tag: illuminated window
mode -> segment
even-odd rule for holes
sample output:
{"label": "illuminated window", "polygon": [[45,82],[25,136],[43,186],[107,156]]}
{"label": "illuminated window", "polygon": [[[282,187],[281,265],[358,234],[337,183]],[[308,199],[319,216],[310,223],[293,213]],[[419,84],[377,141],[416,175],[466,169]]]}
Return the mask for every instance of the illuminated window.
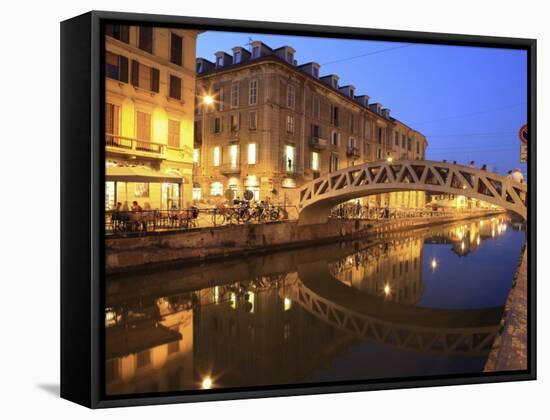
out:
{"label": "illuminated window", "polygon": [[249,105],[256,105],[257,103],[258,83],[259,82],[255,79],[250,81],[249,86]]}
{"label": "illuminated window", "polygon": [[314,171],[318,172],[320,169],[320,157],[318,152],[312,152],[311,169]]}
{"label": "illuminated window", "polygon": [[200,161],[200,149],[196,148],[193,151],[193,163],[199,163]]}
{"label": "illuminated window", "polygon": [[214,196],[221,196],[223,193],[223,184],[220,182],[213,182],[211,185],[211,187],[210,194]]}
{"label": "illuminated window", "polygon": [[199,187],[194,187],[192,190],[192,199],[195,200],[200,200],[202,196],[201,188]]}
{"label": "illuminated window", "polygon": [[285,148],[285,169],[290,172],[295,170],[295,148],[294,146],[286,145]]}
{"label": "illuminated window", "polygon": [[253,165],[257,163],[257,152],[256,143],[249,143],[248,146],[247,156],[247,160],[249,165]]}
{"label": "illuminated window", "polygon": [[230,145],[229,147],[229,151],[230,165],[232,168],[236,168],[238,164],[238,145]]}
{"label": "illuminated window", "polygon": [[213,166],[220,166],[221,160],[221,150],[220,146],[217,146],[213,148]]}

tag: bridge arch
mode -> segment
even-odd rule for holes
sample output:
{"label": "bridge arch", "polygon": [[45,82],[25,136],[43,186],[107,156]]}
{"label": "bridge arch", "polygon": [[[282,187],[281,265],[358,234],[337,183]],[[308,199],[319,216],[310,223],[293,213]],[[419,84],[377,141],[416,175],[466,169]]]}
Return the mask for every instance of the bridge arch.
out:
{"label": "bridge arch", "polygon": [[326,223],[332,207],[351,199],[377,194],[399,191],[422,191],[446,194],[458,194],[477,199],[499,206],[516,214],[526,220],[527,216],[526,200],[527,186],[495,173],[450,163],[420,160],[402,160],[404,161],[387,162],[377,161],[349,167],[325,175],[307,183],[300,188],[299,201],[299,225]]}

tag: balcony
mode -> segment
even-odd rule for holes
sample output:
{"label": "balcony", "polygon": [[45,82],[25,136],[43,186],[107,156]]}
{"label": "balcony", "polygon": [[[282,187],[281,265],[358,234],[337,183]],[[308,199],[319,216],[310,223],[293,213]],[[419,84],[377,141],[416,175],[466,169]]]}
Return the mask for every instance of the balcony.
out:
{"label": "balcony", "polygon": [[105,145],[109,150],[123,152],[130,154],[138,154],[155,157],[163,158],[165,151],[165,145],[121,136],[109,134],[105,134]]}
{"label": "balcony", "polygon": [[360,153],[359,148],[355,147],[348,147],[346,153],[348,157],[355,158],[360,158]]}
{"label": "balcony", "polygon": [[329,140],[314,136],[312,138],[311,136],[309,143],[311,147],[317,150],[323,150],[327,147],[328,143],[328,141]]}
{"label": "balcony", "polygon": [[225,175],[233,175],[238,174],[241,172],[241,168],[239,163],[228,163],[221,165],[220,170],[221,173]]}

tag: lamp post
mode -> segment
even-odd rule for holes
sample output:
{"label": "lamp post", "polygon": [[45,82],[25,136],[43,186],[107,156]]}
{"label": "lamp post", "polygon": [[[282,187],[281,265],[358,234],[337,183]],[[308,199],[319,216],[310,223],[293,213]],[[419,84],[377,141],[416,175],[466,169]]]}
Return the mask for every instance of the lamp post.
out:
{"label": "lamp post", "polygon": [[202,161],[207,157],[205,152],[206,148],[205,141],[205,126],[206,112],[207,108],[213,104],[214,100],[213,96],[207,93],[202,96],[200,101],[201,105],[201,140],[200,155],[197,163],[197,167],[200,168],[202,165]]}

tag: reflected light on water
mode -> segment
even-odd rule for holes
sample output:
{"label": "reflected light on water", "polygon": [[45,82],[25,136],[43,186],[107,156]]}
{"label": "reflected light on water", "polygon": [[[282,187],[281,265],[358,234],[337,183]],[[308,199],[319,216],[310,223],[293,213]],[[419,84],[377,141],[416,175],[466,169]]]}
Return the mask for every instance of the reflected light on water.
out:
{"label": "reflected light on water", "polygon": [[284,310],[287,311],[291,309],[292,305],[292,300],[286,297],[284,299]]}
{"label": "reflected light on water", "polygon": [[211,377],[210,376],[206,376],[202,381],[201,386],[202,389],[211,389],[213,385],[213,382]]}
{"label": "reflected light on water", "polygon": [[436,259],[434,257],[431,262],[431,266],[433,270],[434,268],[434,271],[437,267],[438,263]]}

